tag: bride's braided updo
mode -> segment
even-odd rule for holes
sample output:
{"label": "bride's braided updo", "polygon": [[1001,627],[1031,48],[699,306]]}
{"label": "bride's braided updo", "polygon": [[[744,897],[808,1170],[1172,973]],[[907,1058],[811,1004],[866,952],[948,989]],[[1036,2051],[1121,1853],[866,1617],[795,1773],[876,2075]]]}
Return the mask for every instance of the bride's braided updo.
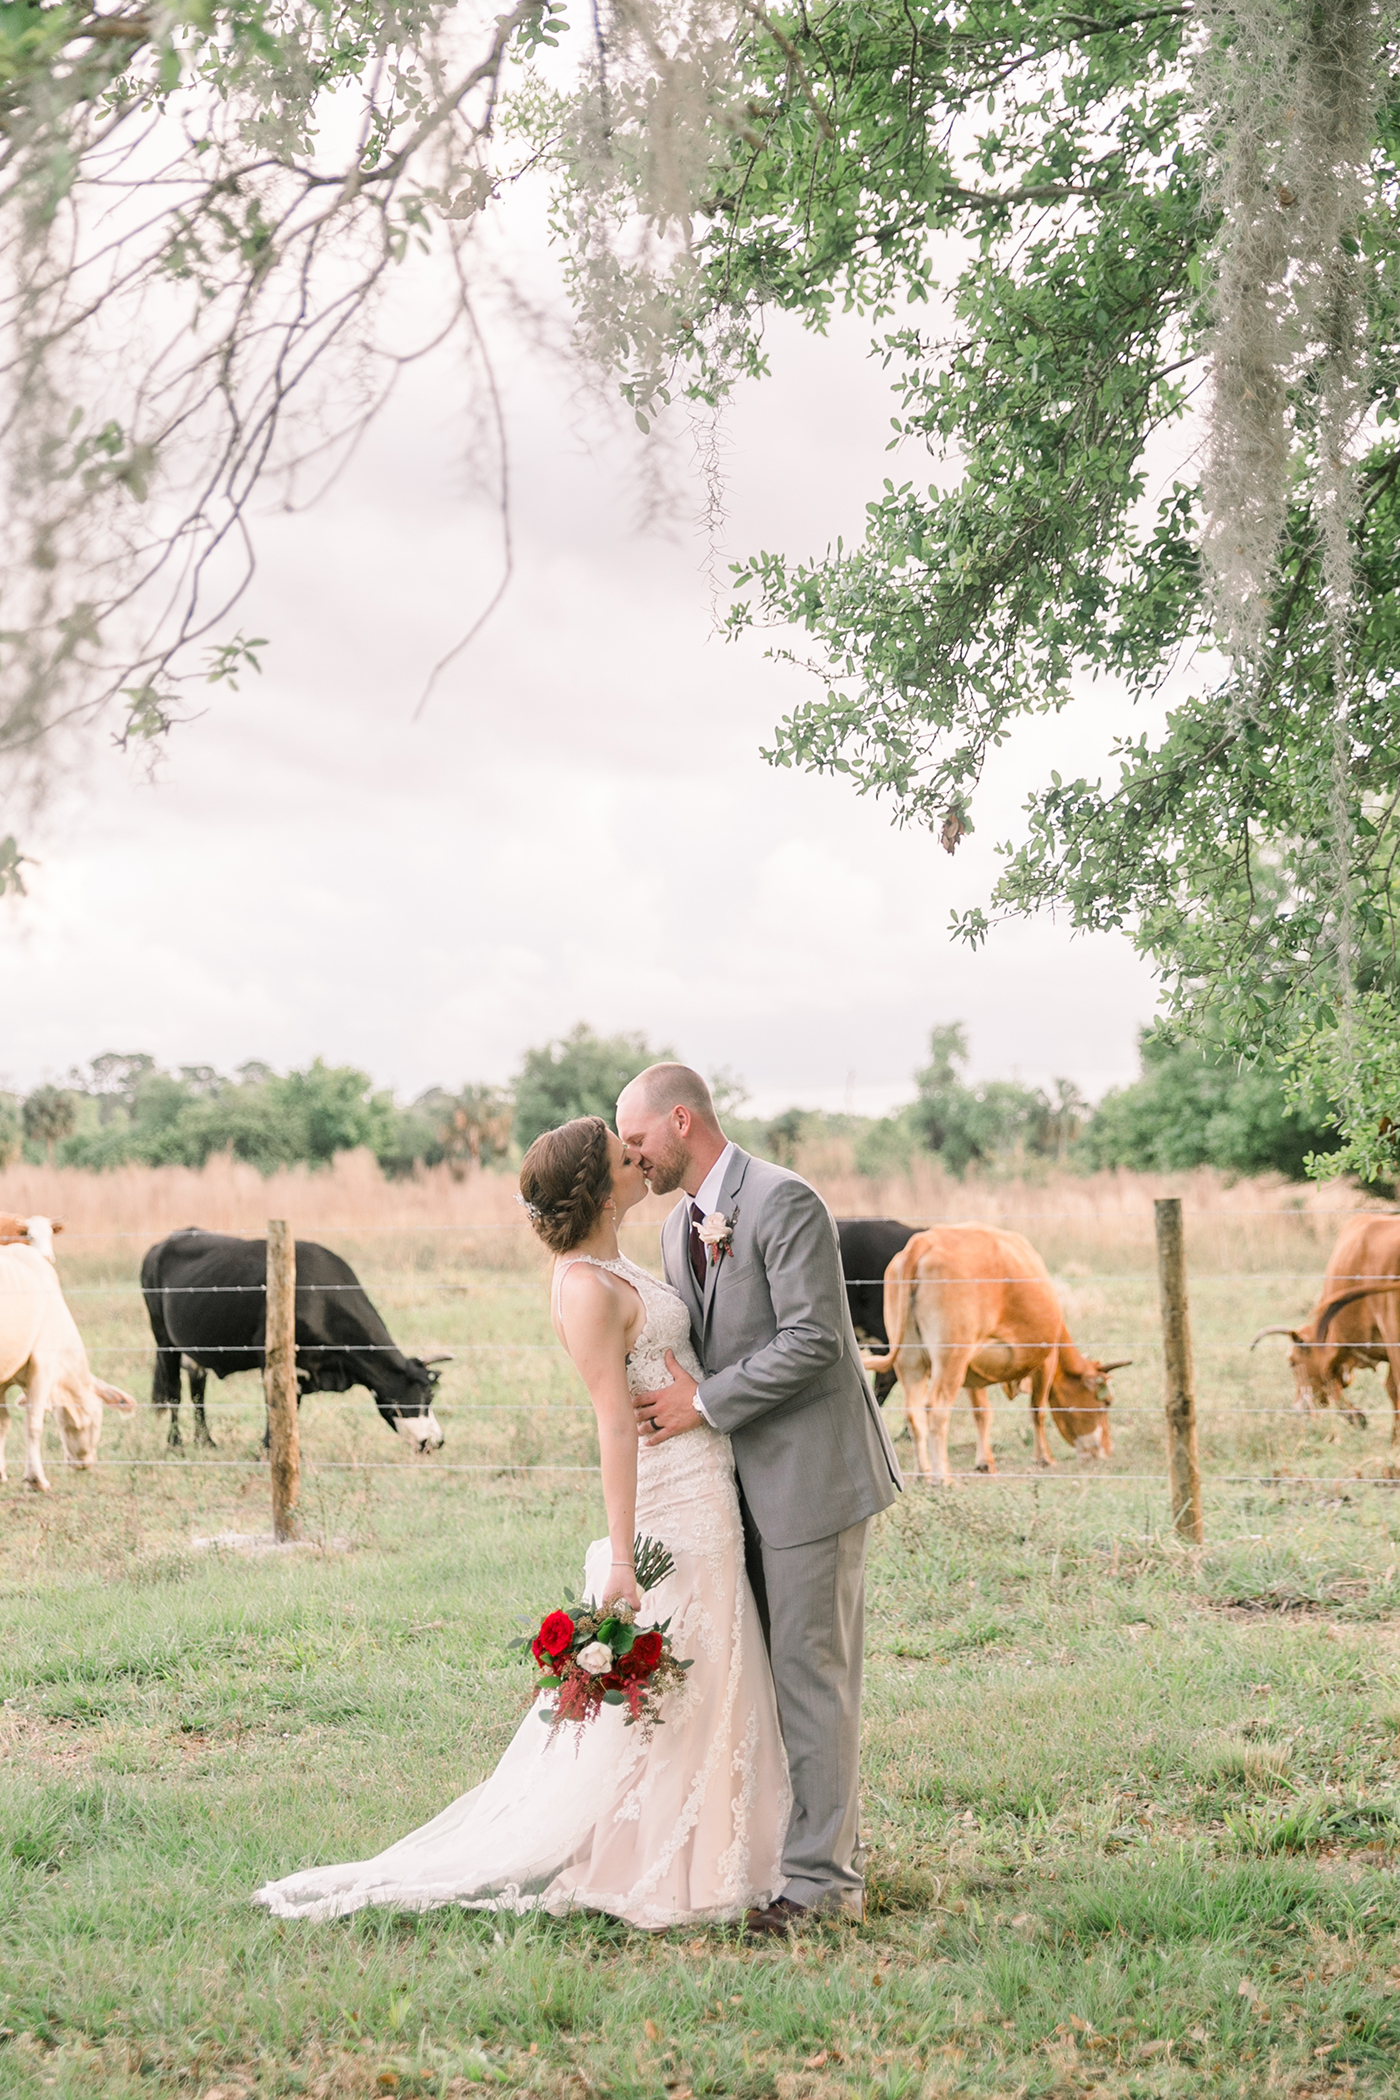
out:
{"label": "bride's braided updo", "polygon": [[525,1154],[519,1178],[520,1195],[537,1235],[556,1254],[565,1254],[591,1233],[611,1192],[612,1180],[608,1149],[608,1125],[599,1117],[585,1115],[539,1136]]}

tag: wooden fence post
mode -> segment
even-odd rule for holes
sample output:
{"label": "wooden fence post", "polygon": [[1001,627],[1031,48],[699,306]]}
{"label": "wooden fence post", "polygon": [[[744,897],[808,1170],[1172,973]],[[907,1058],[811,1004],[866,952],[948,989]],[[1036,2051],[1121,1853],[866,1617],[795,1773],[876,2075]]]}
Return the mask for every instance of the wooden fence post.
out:
{"label": "wooden fence post", "polygon": [[265,1381],[270,1437],[273,1536],[279,1544],[297,1537],[295,1509],[299,1498],[300,1474],[298,1399],[295,1352],[295,1244],[285,1221],[273,1220],[267,1226]]}
{"label": "wooden fence post", "polygon": [[1157,1199],[1154,1204],[1158,1259],[1161,1320],[1165,1366],[1169,1488],[1174,1527],[1179,1534],[1197,1544],[1204,1543],[1193,1362],[1188,1307],[1182,1209],[1180,1198]]}

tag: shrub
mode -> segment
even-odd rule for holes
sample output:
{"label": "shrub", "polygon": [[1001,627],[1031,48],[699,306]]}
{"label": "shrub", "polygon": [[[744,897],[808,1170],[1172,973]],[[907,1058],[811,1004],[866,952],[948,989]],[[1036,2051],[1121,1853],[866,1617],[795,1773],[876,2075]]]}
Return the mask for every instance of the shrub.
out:
{"label": "shrub", "polygon": [[630,1080],[652,1063],[673,1058],[671,1050],[650,1048],[639,1032],[603,1038],[582,1022],[567,1036],[526,1052],[515,1086],[514,1142],[523,1150],[543,1132],[581,1115],[602,1116],[612,1127],[618,1095]]}
{"label": "shrub", "polygon": [[1335,1152],[1340,1142],[1331,1105],[1318,1101],[1300,1105],[1290,1102],[1279,1067],[1266,1057],[1245,1068],[1207,1044],[1175,1042],[1154,1026],[1139,1036],[1143,1076],[1130,1086],[1110,1092],[1098,1108],[1080,1140],[1079,1154],[1087,1166],[1170,1172],[1207,1165],[1242,1176],[1272,1171],[1303,1181],[1308,1154]]}

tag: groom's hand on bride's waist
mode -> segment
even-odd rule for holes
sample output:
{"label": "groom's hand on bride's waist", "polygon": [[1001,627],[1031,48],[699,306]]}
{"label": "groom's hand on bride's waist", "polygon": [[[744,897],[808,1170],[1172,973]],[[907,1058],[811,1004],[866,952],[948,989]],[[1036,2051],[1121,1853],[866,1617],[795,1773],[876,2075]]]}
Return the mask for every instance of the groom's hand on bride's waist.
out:
{"label": "groom's hand on bride's waist", "polygon": [[695,1405],[697,1383],[678,1363],[673,1353],[667,1350],[665,1360],[673,1383],[650,1393],[633,1396],[639,1435],[646,1444],[655,1445],[705,1424]]}

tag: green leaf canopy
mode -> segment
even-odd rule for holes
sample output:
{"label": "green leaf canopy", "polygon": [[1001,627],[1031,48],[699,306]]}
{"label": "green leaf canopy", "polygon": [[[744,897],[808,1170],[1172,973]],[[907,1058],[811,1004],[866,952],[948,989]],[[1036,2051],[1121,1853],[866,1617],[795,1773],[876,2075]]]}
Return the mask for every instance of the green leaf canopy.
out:
{"label": "green leaf canopy", "polygon": [[[762,371],[762,315],[776,305],[821,330],[839,306],[869,317],[894,390],[897,472],[871,498],[861,541],[813,554],[763,550],[741,564],[731,626],[786,629],[777,653],[810,662],[820,687],[774,729],[772,763],[844,775],[857,792],[887,798],[896,821],[931,825],[950,853],[973,824],[985,761],[1028,718],[1077,706],[1095,679],[1115,680],[1124,719],[1106,778],[1042,781],[989,904],[954,922],[977,942],[998,915],[1054,909],[1079,928],[1125,928],[1159,968],[1174,1016],[1235,1057],[1275,1048],[1293,1060],[1300,1088],[1340,1102],[1352,1146],[1340,1161],[1373,1173],[1396,1163],[1374,1140],[1400,1074],[1392,1016],[1396,992],[1397,584],[1397,100],[1388,45],[1378,54],[1378,114],[1355,239],[1370,315],[1369,401],[1352,527],[1357,600],[1339,693],[1334,613],[1323,571],[1321,380],[1305,355],[1291,374],[1283,424],[1295,465],[1261,667],[1245,687],[1215,652],[1204,572],[1200,445],[1184,418],[1207,401],[1219,215],[1208,183],[1209,87],[1191,48],[1241,35],[1247,7],[1125,6],[863,0],[816,10],[747,8],[735,40],[737,97],[714,105],[709,186],[686,258],[663,282],[691,391],[714,397],[741,371]],[[1149,736],[1130,712],[1173,674],[1193,688]],[[1256,209],[1308,213],[1318,199],[1277,184]],[[1157,460],[1174,448],[1180,464],[1164,488]],[[619,193],[639,161],[616,153]]]}

